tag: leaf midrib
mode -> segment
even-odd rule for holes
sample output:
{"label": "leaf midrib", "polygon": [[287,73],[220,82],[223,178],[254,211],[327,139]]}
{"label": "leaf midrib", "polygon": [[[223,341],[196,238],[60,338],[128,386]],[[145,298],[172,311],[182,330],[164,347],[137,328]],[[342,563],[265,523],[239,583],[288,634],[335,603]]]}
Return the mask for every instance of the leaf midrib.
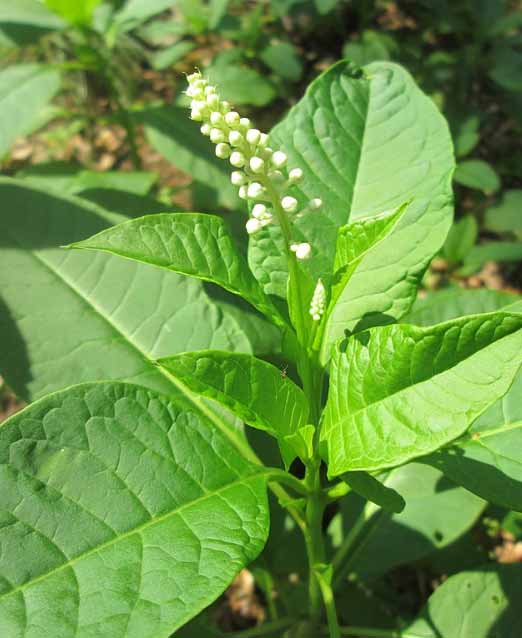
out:
{"label": "leaf midrib", "polygon": [[111,320],[93,300],[85,295],[78,287],[44,259],[34,250],[30,250],[23,246],[19,240],[11,234],[16,244],[25,252],[30,255],[51,273],[55,277],[67,286],[98,316],[104,321],[132,347],[150,366],[151,370],[157,370],[175,387],[207,418],[212,421],[241,454],[245,458],[252,460],[252,456],[250,448],[240,440],[238,436],[225,425],[211,409],[203,405],[199,397],[193,395],[190,390],[173,375],[167,372],[164,368],[154,365],[154,361],[124,332]]}
{"label": "leaf midrib", "polygon": [[82,560],[136,534],[140,534],[149,527],[162,523],[170,518],[178,515],[182,512],[207,500],[223,493],[237,486],[245,484],[263,477],[269,473],[267,470],[261,469],[260,470],[245,477],[234,481],[212,492],[208,492],[194,500],[183,504],[163,515],[157,517],[153,517],[144,523],[97,546],[72,558],[66,562],[31,580],[21,584],[6,593],[0,595],[0,600],[5,599],[37,583],[50,577],[56,573],[68,568]]}

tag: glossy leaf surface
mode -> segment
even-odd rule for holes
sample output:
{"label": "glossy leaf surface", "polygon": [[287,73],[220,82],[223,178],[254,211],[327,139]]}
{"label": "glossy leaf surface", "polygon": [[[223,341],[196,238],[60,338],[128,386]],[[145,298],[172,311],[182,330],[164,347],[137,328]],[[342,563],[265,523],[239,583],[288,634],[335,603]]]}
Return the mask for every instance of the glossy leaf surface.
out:
{"label": "glossy leaf surface", "polygon": [[522,315],[493,313],[458,319],[428,328],[400,325],[377,328],[360,333],[338,345],[332,359],[329,396],[323,419],[321,435],[329,465],[329,475],[334,476],[350,470],[376,470],[397,465],[435,450],[464,433],[476,418],[508,390],[522,362]]}
{"label": "glossy leaf surface", "polygon": [[[412,200],[412,204],[397,225],[393,240],[364,259],[351,279],[349,298],[346,302],[345,328],[352,329],[363,317],[377,314],[397,318],[407,311],[414,298],[419,280],[430,259],[442,245],[450,224],[452,211],[451,174],[454,165],[451,141],[446,123],[432,102],[417,87],[407,72],[392,63],[374,63],[357,72],[344,60],[331,68],[311,84],[303,98],[270,133],[271,147],[283,149],[288,156],[289,167],[301,167],[305,175],[294,193],[303,207],[311,198],[320,197],[323,203],[321,210],[304,215],[293,223],[294,241],[310,241],[313,253],[308,266],[314,278],[332,276],[337,228],[358,219],[379,214]],[[269,226],[250,239],[249,260],[256,275],[267,291],[284,297],[286,293],[286,267],[278,247],[277,230]]]}
{"label": "glossy leaf surface", "polygon": [[221,434],[194,413],[181,409],[165,396],[134,386],[114,382],[73,387],[40,400],[6,422],[0,430],[0,472],[2,511],[0,573],[0,625],[3,635],[13,638],[35,635],[87,638],[96,636],[165,638],[213,601],[224,590],[236,573],[262,550],[268,531],[268,510],[265,479],[261,471],[247,463]]}
{"label": "glossy leaf surface", "polygon": [[215,216],[196,213],[165,213],[156,215],[151,215],[117,225],[83,241],[74,243],[72,248],[99,250],[202,279],[219,285],[231,292],[241,296],[261,311],[278,319],[280,323],[284,323],[252,274],[246,262],[238,250],[222,218]]}
{"label": "glossy leaf surface", "polygon": [[248,355],[216,351],[203,351],[201,352],[186,353],[160,360],[159,365],[167,370],[194,392],[215,400],[223,404],[249,425],[266,431],[278,439],[287,465],[293,460],[295,454],[289,444],[284,441],[284,437],[294,434],[299,428],[306,425],[309,408],[304,392],[273,365]]}

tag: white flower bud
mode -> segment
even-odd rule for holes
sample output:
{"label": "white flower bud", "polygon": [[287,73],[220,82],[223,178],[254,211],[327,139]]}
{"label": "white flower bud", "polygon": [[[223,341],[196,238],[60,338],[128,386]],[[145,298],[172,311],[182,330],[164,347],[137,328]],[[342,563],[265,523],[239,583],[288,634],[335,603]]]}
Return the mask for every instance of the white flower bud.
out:
{"label": "white flower bud", "polygon": [[246,183],[246,175],[241,171],[233,171],[231,174],[231,181],[233,185],[237,186],[241,186]]}
{"label": "white flower bud", "polygon": [[264,218],[260,220],[263,227],[271,223],[273,218],[271,214],[269,213],[267,213]]}
{"label": "white flower bud", "polygon": [[261,135],[261,132],[257,129],[253,129],[253,128],[248,130],[246,134],[246,138],[248,143],[254,145],[258,143]]}
{"label": "white flower bud", "polygon": [[311,247],[309,243],[301,243],[296,245],[294,251],[297,259],[301,260],[305,260],[310,258],[311,254]]}
{"label": "white flower bud", "polygon": [[200,72],[198,71],[195,72],[187,76],[187,82],[192,85],[193,84],[202,77]]}
{"label": "white flower bud", "polygon": [[262,219],[266,216],[267,212],[267,206],[261,203],[256,203],[252,209],[252,216],[257,219]]}
{"label": "white flower bud", "polygon": [[229,137],[229,141],[232,146],[236,146],[240,145],[243,141],[243,135],[238,131],[234,130],[229,133],[228,139]]}
{"label": "white flower bud", "polygon": [[191,104],[191,109],[198,109],[202,111],[204,111],[207,107],[206,102],[203,100],[192,99]]}
{"label": "white flower bud", "polygon": [[190,116],[193,121],[202,121],[203,119],[203,114],[201,110],[201,109],[192,108]]}
{"label": "white flower bud", "polygon": [[287,157],[285,153],[281,151],[277,151],[273,153],[272,157],[272,161],[273,165],[277,168],[281,168],[284,167],[287,161]]}
{"label": "white flower bud", "polygon": [[245,185],[241,185],[238,192],[238,196],[242,199],[246,200],[247,198],[247,186]]}
{"label": "white flower bud", "polygon": [[221,159],[226,159],[230,157],[231,150],[229,145],[225,143],[218,143],[216,147],[215,152],[216,156]]}
{"label": "white flower bud", "polygon": [[322,206],[322,200],[319,198],[313,198],[308,204],[311,209],[316,210],[320,209]]}
{"label": "white flower bud", "polygon": [[217,111],[213,111],[210,116],[210,121],[212,125],[216,126],[223,123],[223,115]]}
{"label": "white flower bud", "polygon": [[260,148],[260,152],[262,156],[265,160],[270,160],[273,154],[273,150],[270,147]]}
{"label": "white flower bud", "polygon": [[208,85],[210,86],[205,87],[204,92],[206,96],[208,96],[216,93],[216,89],[214,86]]}
{"label": "white flower bud", "polygon": [[216,128],[212,128],[210,132],[210,140],[214,143],[218,144],[216,143],[224,142],[225,138],[224,132]]}
{"label": "white flower bud", "polygon": [[266,146],[266,145],[268,141],[268,135],[264,133],[261,133],[259,144],[262,146]]}
{"label": "white flower bud", "polygon": [[321,279],[318,279],[312,298],[310,305],[309,313],[314,321],[319,321],[324,313],[326,306],[326,291]]}
{"label": "white flower bud", "polygon": [[252,218],[247,221],[246,225],[246,229],[248,234],[253,234],[259,231],[263,226],[261,222],[258,219]]}
{"label": "white flower bud", "polygon": [[240,126],[244,129],[248,130],[250,127],[250,125],[251,123],[249,118],[243,118],[240,118]]}
{"label": "white flower bud", "polygon": [[204,123],[200,128],[201,133],[206,136],[209,136],[211,131],[211,127],[208,123]]}
{"label": "white flower bud", "polygon": [[259,197],[264,193],[264,189],[262,185],[260,183],[256,182],[252,182],[248,187],[247,194],[249,198],[254,199],[258,198]]}
{"label": "white flower bud", "polygon": [[206,102],[209,107],[213,109],[215,109],[219,108],[220,102],[219,97],[216,93],[212,93],[206,97]]}
{"label": "white flower bud", "polygon": [[238,168],[242,168],[245,164],[245,159],[244,155],[240,152],[238,151],[234,151],[230,156],[230,163],[234,166]]}
{"label": "white flower bud", "polygon": [[221,109],[223,112],[224,113],[228,112],[230,109],[230,103],[227,101],[222,101],[221,104]]}
{"label": "white flower bud", "polygon": [[302,178],[303,177],[303,173],[302,169],[298,168],[294,168],[289,171],[289,180],[291,183],[295,183],[299,182]]}
{"label": "white flower bud", "polygon": [[205,96],[204,92],[200,89],[193,86],[189,86],[187,90],[184,92],[190,97],[196,99],[201,99]]}
{"label": "white flower bud", "polygon": [[224,118],[227,125],[233,127],[238,125],[240,121],[240,117],[238,113],[234,111],[229,111],[231,112],[226,113],[225,118]]}
{"label": "white flower bud", "polygon": [[286,196],[281,199],[281,205],[284,210],[291,213],[294,212],[297,208],[298,202],[296,201],[298,200],[293,197],[289,196]]}
{"label": "white flower bud", "polygon": [[253,172],[257,174],[259,174],[263,172],[264,168],[264,160],[258,157],[253,156],[250,160],[250,167]]}

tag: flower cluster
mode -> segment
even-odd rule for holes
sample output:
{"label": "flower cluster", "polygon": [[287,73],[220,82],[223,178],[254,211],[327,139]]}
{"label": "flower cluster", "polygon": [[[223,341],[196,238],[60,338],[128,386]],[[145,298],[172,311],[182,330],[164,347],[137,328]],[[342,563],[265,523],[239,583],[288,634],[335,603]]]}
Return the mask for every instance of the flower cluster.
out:
{"label": "flower cluster", "polygon": [[326,305],[326,291],[321,279],[318,279],[312,298],[309,312],[315,322],[320,320],[325,311]]}
{"label": "flower cluster", "polygon": [[[288,188],[302,180],[303,172],[300,168],[288,168],[286,154],[279,150],[274,150],[268,146],[268,136],[252,126],[249,119],[242,117],[232,109],[228,102],[221,100],[215,88],[197,71],[187,78],[189,86],[186,92],[191,99],[191,119],[202,123],[201,130],[216,146],[215,152],[218,158],[228,159],[234,169],[231,174],[231,181],[239,190],[239,198],[256,201],[251,210],[251,216],[246,225],[246,229],[249,234],[255,233],[267,225],[278,221],[278,214],[294,215],[299,216],[308,210],[317,210],[323,205],[319,198],[313,198],[305,209],[298,211],[298,202],[296,198],[288,194]],[[311,254],[311,246],[307,243],[289,245],[297,259],[308,259]]]}

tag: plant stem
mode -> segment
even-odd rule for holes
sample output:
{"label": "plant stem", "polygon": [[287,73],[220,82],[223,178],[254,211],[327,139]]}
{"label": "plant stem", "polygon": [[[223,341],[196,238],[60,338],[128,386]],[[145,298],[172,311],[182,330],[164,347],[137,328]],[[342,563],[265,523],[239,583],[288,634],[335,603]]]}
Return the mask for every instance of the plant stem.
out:
{"label": "plant stem", "polygon": [[304,482],[287,472],[278,468],[269,468],[268,480],[283,484],[284,484],[298,493],[304,496],[308,496],[308,490]]}
{"label": "plant stem", "polygon": [[306,515],[305,519],[307,532],[305,536],[305,540],[309,566],[309,585],[310,617],[314,620],[318,620],[322,609],[322,595],[319,581],[315,572],[315,566],[325,562],[325,554],[322,524],[325,504],[321,491],[319,465],[318,461],[311,461],[307,468],[306,477],[306,482],[310,491],[306,508]]}
{"label": "plant stem", "polygon": [[[331,587],[330,582],[325,576],[319,576],[318,578],[321,590],[326,611],[329,631],[329,638],[341,638],[340,628],[338,622],[336,607],[333,591]],[[331,567],[330,569],[330,577],[331,575]]]}
{"label": "plant stem", "polygon": [[363,636],[366,638],[422,638],[421,636],[409,633],[405,633],[399,630],[394,630],[357,626],[340,628],[340,636]]}

